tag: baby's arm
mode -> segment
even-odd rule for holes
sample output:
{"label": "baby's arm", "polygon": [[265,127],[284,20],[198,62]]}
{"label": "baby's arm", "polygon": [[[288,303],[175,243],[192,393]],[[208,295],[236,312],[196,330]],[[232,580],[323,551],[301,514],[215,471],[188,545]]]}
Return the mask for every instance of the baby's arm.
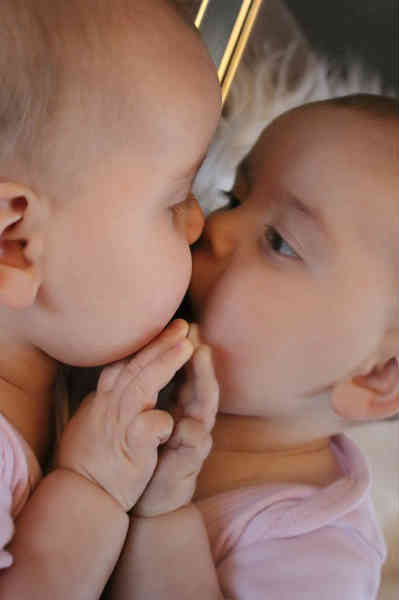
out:
{"label": "baby's arm", "polygon": [[127,514],[142,493],[156,466],[158,445],[168,439],[173,425],[172,418],[166,413],[153,409],[159,392],[192,354],[192,344],[185,339],[189,326],[178,320],[130,361],[121,361],[103,370],[96,392],[89,395],[67,427],[60,443],[55,470],[43,479],[22,512],[16,524],[16,533],[9,547],[15,563],[0,574],[0,598],[10,600],[69,600],[74,599],[85,600],[98,599],[117,561],[127,533],[129,520]]}
{"label": "baby's arm", "polygon": [[169,441],[161,451],[157,468],[150,483],[135,509],[125,547],[108,590],[107,600],[171,600],[203,600],[222,599],[216,571],[211,554],[210,546],[204,522],[199,511],[191,501],[195,489],[197,477],[211,448],[211,431],[214,425],[218,402],[218,386],[215,377],[209,348],[195,340],[197,334],[195,326],[189,336],[197,347],[192,359],[186,368],[188,379],[178,395],[180,412],[174,432]]}

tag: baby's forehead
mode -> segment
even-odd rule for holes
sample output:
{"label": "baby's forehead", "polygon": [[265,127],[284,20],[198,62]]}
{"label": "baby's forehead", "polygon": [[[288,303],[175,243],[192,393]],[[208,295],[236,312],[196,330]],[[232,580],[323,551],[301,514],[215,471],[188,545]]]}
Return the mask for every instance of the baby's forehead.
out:
{"label": "baby's forehead", "polygon": [[[319,212],[338,240],[356,239],[364,250],[364,257],[372,255],[378,257],[389,271],[397,268],[399,231],[397,198],[398,152],[397,121],[392,118],[373,118],[363,112],[323,105],[291,111],[275,121],[265,130],[250,154],[243,162],[240,169],[241,175],[249,180],[258,198],[262,197],[265,203],[270,202],[283,205],[286,194],[296,197],[315,211]],[[347,232],[346,238],[341,232]]]}
{"label": "baby's forehead", "polygon": [[357,146],[359,157],[366,157],[373,147],[372,157],[387,149],[392,161],[396,159],[398,115],[393,113],[377,117],[374,113],[344,105],[336,105],[332,102],[317,102],[295,108],[281,115],[264,129],[250,154],[253,156],[252,162],[256,162],[257,156],[261,160],[270,153],[272,146],[276,150],[284,149],[290,151],[289,155],[300,150],[309,158],[312,154],[325,149],[338,155],[345,155],[348,150],[345,145]]}
{"label": "baby's forehead", "polygon": [[357,197],[358,187],[368,190],[362,183],[363,179],[370,184],[370,192],[383,191],[387,184],[397,179],[398,149],[397,120],[390,118],[373,118],[363,112],[339,108],[322,103],[298,108],[284,114],[265,129],[252,150],[243,162],[241,169],[251,174],[253,179],[265,184],[270,180],[270,174],[274,171],[274,179],[289,182],[295,185],[304,185],[311,190],[318,184],[327,186],[324,193],[312,194],[314,201],[322,204],[327,202],[330,190],[345,188],[345,197],[352,192],[353,202]]}
{"label": "baby's forehead", "polygon": [[[119,150],[131,154],[133,164],[136,156],[142,161],[181,162],[183,171],[195,164],[204,153],[219,117],[220,107],[220,92],[216,70],[198,36],[166,1],[153,0],[134,13],[134,18],[115,21],[104,34],[102,47],[96,46],[91,55],[82,50],[81,55],[73,47],[70,54],[65,54],[65,69],[67,80],[59,119],[68,119],[68,127],[57,128],[57,138],[65,132],[67,137],[79,136],[81,153],[86,156],[93,146],[105,155]],[[84,93],[81,87],[84,80]]]}

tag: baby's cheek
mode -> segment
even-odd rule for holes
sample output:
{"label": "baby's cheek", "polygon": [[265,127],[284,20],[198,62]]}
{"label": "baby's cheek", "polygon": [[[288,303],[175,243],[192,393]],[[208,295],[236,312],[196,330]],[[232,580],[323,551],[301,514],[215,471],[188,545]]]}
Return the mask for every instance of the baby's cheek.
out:
{"label": "baby's cheek", "polygon": [[205,311],[210,289],[212,284],[214,267],[209,262],[205,256],[197,252],[195,252],[192,257],[192,273],[189,290],[190,298],[191,302],[197,318],[199,320],[201,313]]}
{"label": "baby's cheek", "polygon": [[163,253],[164,263],[160,269],[157,290],[154,291],[158,296],[161,307],[168,312],[171,318],[178,308],[182,301],[188,289],[190,283],[192,271],[192,265],[191,254],[188,246],[181,245],[178,251],[172,251],[167,255],[164,250],[159,251]]}
{"label": "baby's cheek", "polygon": [[248,355],[248,332],[245,323],[239,314],[237,308],[234,304],[211,293],[207,297],[206,301],[202,306],[199,321],[201,337],[204,341],[212,347],[213,355],[218,377],[222,379],[230,378],[229,373],[233,372]]}

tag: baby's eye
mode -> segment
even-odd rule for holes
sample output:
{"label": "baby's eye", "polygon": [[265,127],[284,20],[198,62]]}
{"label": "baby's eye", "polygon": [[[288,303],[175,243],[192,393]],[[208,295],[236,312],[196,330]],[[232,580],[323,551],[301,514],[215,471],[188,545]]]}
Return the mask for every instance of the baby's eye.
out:
{"label": "baby's eye", "polygon": [[271,225],[267,225],[265,228],[265,238],[272,251],[281,255],[299,259],[300,258],[293,248],[288,244],[277,230]]}

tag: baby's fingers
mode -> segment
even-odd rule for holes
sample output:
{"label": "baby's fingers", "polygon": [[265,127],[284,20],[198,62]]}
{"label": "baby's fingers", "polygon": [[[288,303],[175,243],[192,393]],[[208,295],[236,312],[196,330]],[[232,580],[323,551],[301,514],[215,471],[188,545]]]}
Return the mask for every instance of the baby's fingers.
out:
{"label": "baby's fingers", "polygon": [[202,424],[195,419],[185,418],[180,421],[176,426],[165,448],[178,449],[191,449],[190,455],[192,466],[197,464],[199,470],[203,462],[207,457],[212,447],[212,438],[209,432],[205,430]]}
{"label": "baby's fingers", "polygon": [[100,377],[97,384],[97,389],[99,392],[106,393],[112,391],[113,388],[119,376],[122,371],[126,366],[129,362],[126,360],[121,360],[110,365],[104,368],[101,373]]}
{"label": "baby's fingers", "polygon": [[179,395],[179,404],[184,413],[184,417],[189,417],[203,423],[206,431],[211,431],[214,425],[219,401],[219,388],[213,366],[211,350],[209,346],[202,345],[195,351],[190,363],[190,371],[188,378]]}
{"label": "baby's fingers", "polygon": [[128,428],[126,436],[126,441],[129,447],[137,451],[138,448],[157,446],[166,442],[170,437],[173,431],[174,423],[172,416],[165,411],[157,410],[150,410],[141,412]]}
{"label": "baby's fingers", "polygon": [[132,406],[134,406],[140,411],[152,408],[155,405],[159,391],[170,381],[175,374],[190,358],[193,352],[192,343],[185,339],[161,355],[157,357],[154,361],[139,371],[130,381],[126,386],[122,393],[120,401],[120,412],[122,420],[128,419],[128,415],[132,413]]}
{"label": "baby's fingers", "polygon": [[188,323],[181,319],[176,319],[155,339],[132,357],[115,363],[104,369],[100,377],[97,388],[99,392],[107,392],[112,391],[119,395],[125,387],[144,369],[163,354],[173,347],[186,337],[189,329]]}

